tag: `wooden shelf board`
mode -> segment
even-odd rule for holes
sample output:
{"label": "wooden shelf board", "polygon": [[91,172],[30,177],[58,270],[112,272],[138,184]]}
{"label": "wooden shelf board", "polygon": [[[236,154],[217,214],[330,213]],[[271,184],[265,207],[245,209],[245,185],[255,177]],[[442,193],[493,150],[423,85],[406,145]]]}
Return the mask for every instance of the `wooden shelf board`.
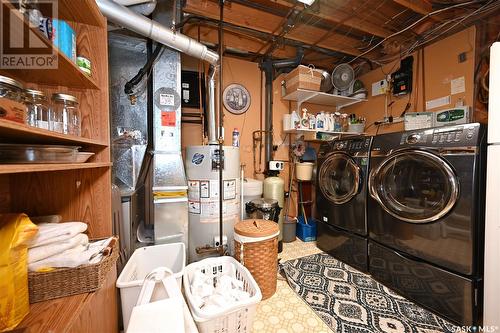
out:
{"label": "wooden shelf board", "polygon": [[336,106],[337,108],[346,107],[358,103],[365,101],[365,99],[360,99],[321,92],[317,91],[313,91],[301,89],[297,89],[297,90],[283,97],[284,100],[295,101],[299,103],[307,103],[323,105]]}
{"label": "wooden shelf board", "polygon": [[44,172],[57,171],[74,170],[96,168],[111,167],[113,163],[109,162],[91,162],[87,163],[78,163],[44,164],[0,164],[0,174],[28,173],[29,172]]}
{"label": "wooden shelf board", "polygon": [[348,132],[342,132],[328,131],[312,129],[293,129],[289,130],[286,130],[282,132],[290,134],[310,133],[323,133],[337,135],[347,135],[351,136],[358,135],[364,135],[364,133]]}
{"label": "wooden shelf board", "polygon": [[30,312],[16,328],[12,333],[29,332],[66,332],[71,326],[76,314],[80,313],[85,304],[88,300],[90,293],[81,294],[59,298],[38,303],[30,304]]}
{"label": "wooden shelf board", "polygon": [[103,27],[103,29],[106,25],[106,20],[101,14],[95,0],[81,0],[77,1],[73,0],[55,0],[58,1],[58,17],[67,21],[71,21],[94,26]]}
{"label": "wooden shelf board", "polygon": [[[1,71],[6,75],[14,78],[26,83],[51,85],[56,86],[65,86],[74,88],[93,89],[99,89],[98,85],[92,77],[90,77],[80,70],[77,65],[58,49],[39,31],[37,27],[30,27],[22,15],[11,3],[2,1],[3,10],[11,10],[15,14],[15,19],[22,20],[24,26],[28,26],[29,30],[41,41],[48,47],[52,49],[57,56],[57,68],[52,69],[48,68],[38,69],[21,69],[17,68],[15,69],[1,68]],[[23,29],[13,31],[15,40],[25,40]],[[24,47],[18,52],[21,54],[30,54],[28,48]],[[9,29],[9,27],[4,27],[4,29]],[[24,43],[24,45],[29,45],[29,43]]]}
{"label": "wooden shelf board", "polygon": [[5,120],[0,120],[0,139],[7,139],[9,143],[56,144],[65,144],[87,146],[91,145],[104,147],[108,146],[108,142],[102,142],[97,140],[81,137],[63,134],[43,129],[32,127],[27,125]]}

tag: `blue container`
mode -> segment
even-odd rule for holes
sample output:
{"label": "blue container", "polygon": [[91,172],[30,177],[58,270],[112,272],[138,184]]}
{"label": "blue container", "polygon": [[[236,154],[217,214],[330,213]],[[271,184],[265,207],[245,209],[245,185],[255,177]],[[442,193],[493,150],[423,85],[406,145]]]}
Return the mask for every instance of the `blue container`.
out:
{"label": "blue container", "polygon": [[63,53],[71,60],[76,64],[76,36],[75,32],[67,22],[63,20],[54,19],[52,25],[53,23],[53,44]]}
{"label": "blue container", "polygon": [[317,223],[315,219],[310,217],[307,218],[308,224],[305,224],[304,217],[299,215],[298,220],[296,234],[302,241],[307,242],[314,241],[316,240],[317,230]]}

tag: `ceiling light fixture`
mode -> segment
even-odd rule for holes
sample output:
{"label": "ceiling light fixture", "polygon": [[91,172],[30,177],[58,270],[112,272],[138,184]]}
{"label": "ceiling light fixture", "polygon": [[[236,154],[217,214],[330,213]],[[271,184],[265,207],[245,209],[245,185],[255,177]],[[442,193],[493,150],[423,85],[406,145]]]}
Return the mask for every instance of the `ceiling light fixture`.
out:
{"label": "ceiling light fixture", "polygon": [[296,0],[298,1],[305,4],[309,6],[313,4],[315,0]]}

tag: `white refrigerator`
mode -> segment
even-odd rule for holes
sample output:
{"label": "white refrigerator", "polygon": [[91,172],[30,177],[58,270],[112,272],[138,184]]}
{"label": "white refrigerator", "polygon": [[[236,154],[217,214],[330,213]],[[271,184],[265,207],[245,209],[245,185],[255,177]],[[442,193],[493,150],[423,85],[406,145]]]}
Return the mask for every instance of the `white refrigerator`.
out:
{"label": "white refrigerator", "polygon": [[496,42],[491,47],[490,54],[489,95],[488,124],[487,179],[486,194],[485,249],[484,290],[484,326],[496,327],[496,330],[500,330],[500,42]]}

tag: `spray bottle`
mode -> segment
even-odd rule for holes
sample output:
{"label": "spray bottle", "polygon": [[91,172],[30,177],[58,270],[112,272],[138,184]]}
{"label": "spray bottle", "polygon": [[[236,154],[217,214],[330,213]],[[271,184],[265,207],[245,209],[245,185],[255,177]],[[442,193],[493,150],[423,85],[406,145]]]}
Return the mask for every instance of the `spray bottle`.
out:
{"label": "spray bottle", "polygon": [[232,135],[232,146],[237,147],[241,146],[240,145],[240,134],[237,128],[234,128]]}

